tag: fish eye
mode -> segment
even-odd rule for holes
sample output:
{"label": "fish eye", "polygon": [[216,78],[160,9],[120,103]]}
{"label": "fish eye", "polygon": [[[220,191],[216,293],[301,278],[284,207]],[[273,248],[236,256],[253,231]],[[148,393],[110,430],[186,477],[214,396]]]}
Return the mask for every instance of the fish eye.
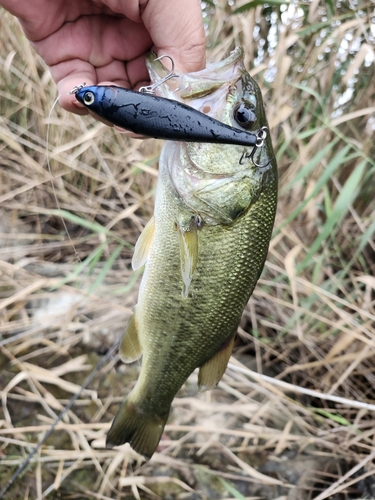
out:
{"label": "fish eye", "polygon": [[234,118],[238,125],[245,129],[248,129],[252,127],[256,121],[256,116],[252,108],[247,103],[241,102],[235,106],[233,113]]}
{"label": "fish eye", "polygon": [[87,91],[84,95],[83,100],[86,105],[90,105],[94,103],[95,99],[95,96],[93,92],[89,91]]}

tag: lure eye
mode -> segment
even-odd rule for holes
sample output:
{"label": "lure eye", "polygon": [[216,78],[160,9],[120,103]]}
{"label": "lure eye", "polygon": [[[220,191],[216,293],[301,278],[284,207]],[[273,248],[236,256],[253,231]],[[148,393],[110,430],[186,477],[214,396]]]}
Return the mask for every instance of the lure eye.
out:
{"label": "lure eye", "polygon": [[246,103],[242,102],[237,105],[234,109],[233,114],[234,118],[238,125],[245,129],[248,129],[252,127],[256,121],[256,116],[253,110]]}
{"label": "lure eye", "polygon": [[83,100],[86,105],[90,105],[94,103],[95,99],[95,96],[93,92],[89,91],[87,91],[84,95]]}

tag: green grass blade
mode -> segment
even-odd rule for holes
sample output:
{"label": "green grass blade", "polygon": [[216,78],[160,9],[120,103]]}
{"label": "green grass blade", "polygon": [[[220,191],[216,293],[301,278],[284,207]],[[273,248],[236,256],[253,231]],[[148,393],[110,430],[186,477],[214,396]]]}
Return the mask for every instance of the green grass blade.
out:
{"label": "green grass blade", "polygon": [[65,210],[50,210],[47,212],[51,215],[55,215],[63,218],[68,221],[90,230],[95,233],[99,234],[103,234],[108,233],[107,229],[98,223],[94,221],[89,221],[69,212]]}
{"label": "green grass blade", "polygon": [[246,500],[246,498],[239,492],[229,483],[222,478],[220,476],[219,479],[220,481],[227,490],[227,491],[233,495],[233,497],[239,500]]}
{"label": "green grass blade", "polygon": [[361,253],[363,249],[364,249],[368,242],[373,236],[375,232],[375,219],[366,230],[363,234],[360,241],[359,247],[356,253]]}
{"label": "green grass blade", "polygon": [[275,5],[273,6],[287,5],[291,3],[287,0],[254,0],[234,10],[231,14],[234,15],[246,12],[250,10],[255,8],[260,5]]}
{"label": "green grass blade", "polygon": [[336,18],[331,18],[325,21],[324,21],[310,25],[297,32],[298,37],[304,37],[308,35],[310,35],[327,27],[331,26],[333,22],[335,22],[349,18],[353,17],[353,13],[350,13],[339,16],[334,17]]}
{"label": "green grass blade", "polygon": [[314,408],[311,408],[314,412],[315,413],[319,414],[343,426],[351,426],[352,424],[346,419],[340,415],[332,413],[322,409],[312,407]]}
{"label": "green grass blade", "polygon": [[328,156],[328,154],[333,148],[339,140],[337,137],[336,139],[326,145],[322,150],[318,151],[316,155],[297,173],[296,177],[287,184],[283,188],[279,194],[283,194],[290,190],[296,182],[298,182],[305,178],[323,159],[324,157]]}
{"label": "green grass blade", "polygon": [[139,276],[144,273],[144,267],[141,267],[131,274],[131,276],[127,285],[117,289],[112,293],[115,295],[123,295],[129,292],[134,286],[137,281]]}
{"label": "green grass blade", "polygon": [[364,159],[355,169],[349,177],[346,182],[334,205],[334,206],[325,223],[322,230],[311,246],[309,251],[299,267],[298,266],[299,271],[310,263],[311,258],[323,243],[332,233],[334,229],[345,215],[353,201],[357,197],[359,185],[364,173],[367,163]]}
{"label": "green grass blade", "polygon": [[81,262],[75,267],[74,271],[57,283],[51,290],[55,290],[67,283],[73,281],[88,267],[94,262],[97,262],[101,257],[107,244],[104,242],[92,251],[85,260]]}
{"label": "green grass blade", "polygon": [[279,233],[282,228],[288,224],[298,216],[309,202],[313,198],[319,193],[325,184],[329,181],[331,177],[334,173],[347,159],[347,153],[351,150],[351,145],[345,145],[336,155],[329,163],[316,183],[315,187],[307,198],[305,198],[303,202],[299,204],[296,208],[275,231],[275,235]]}
{"label": "green grass blade", "polygon": [[319,104],[322,110],[323,113],[324,111],[324,104],[321,98],[321,97],[316,91],[309,87],[308,86],[296,83],[289,83],[289,85],[300,90],[305,92],[313,96]]}
{"label": "green grass blade", "polygon": [[123,245],[118,245],[118,246],[111,255],[110,257],[105,263],[98,276],[93,284],[90,288],[89,293],[95,290],[104,280],[109,271],[119,256],[123,248]]}

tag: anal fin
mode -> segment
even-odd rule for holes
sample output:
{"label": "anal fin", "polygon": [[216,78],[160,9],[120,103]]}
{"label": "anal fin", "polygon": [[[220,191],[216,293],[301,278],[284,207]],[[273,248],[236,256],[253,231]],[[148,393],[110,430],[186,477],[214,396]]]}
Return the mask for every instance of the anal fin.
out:
{"label": "anal fin", "polygon": [[235,335],[234,333],[228,342],[226,342],[214,356],[199,368],[198,381],[198,389],[200,393],[211,389],[217,385],[225,371],[230,357],[232,353]]}
{"label": "anal fin", "polygon": [[142,348],[139,339],[138,329],[136,316],[136,312],[134,312],[130,319],[126,330],[122,338],[119,351],[121,360],[126,363],[130,363],[140,358],[142,354]]}
{"label": "anal fin", "polygon": [[153,243],[155,228],[155,219],[153,215],[149,222],[147,223],[139,237],[136,243],[132,260],[132,267],[134,271],[138,269],[143,266],[146,262]]}

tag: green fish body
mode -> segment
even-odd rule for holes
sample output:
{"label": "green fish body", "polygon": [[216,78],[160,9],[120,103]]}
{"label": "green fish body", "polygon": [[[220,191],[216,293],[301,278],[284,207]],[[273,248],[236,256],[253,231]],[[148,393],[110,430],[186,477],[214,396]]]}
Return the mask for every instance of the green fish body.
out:
{"label": "green fish body", "polygon": [[[277,167],[268,133],[264,143],[252,156],[253,148],[227,145],[167,142],[161,154],[154,215],[145,228],[136,246],[132,267],[137,268],[146,263],[137,305],[121,343],[120,354],[125,362],[133,361],[143,355],[141,372],[135,387],[125,400],[114,420],[107,438],[107,446],[114,446],[129,442],[133,449],[147,458],[152,456],[160,440],[175,395],[193,371],[199,367],[198,383],[200,390],[210,389],[219,382],[231,354],[234,337],[244,308],[262,271],[273,227],[277,200]],[[236,49],[227,59],[200,72],[180,75],[178,79],[168,81],[158,88],[163,96],[180,100],[228,124],[239,127],[238,122],[254,133],[267,125],[260,89],[243,67],[243,49]],[[166,69],[150,55],[148,63],[151,80],[156,81],[165,75]]]}

